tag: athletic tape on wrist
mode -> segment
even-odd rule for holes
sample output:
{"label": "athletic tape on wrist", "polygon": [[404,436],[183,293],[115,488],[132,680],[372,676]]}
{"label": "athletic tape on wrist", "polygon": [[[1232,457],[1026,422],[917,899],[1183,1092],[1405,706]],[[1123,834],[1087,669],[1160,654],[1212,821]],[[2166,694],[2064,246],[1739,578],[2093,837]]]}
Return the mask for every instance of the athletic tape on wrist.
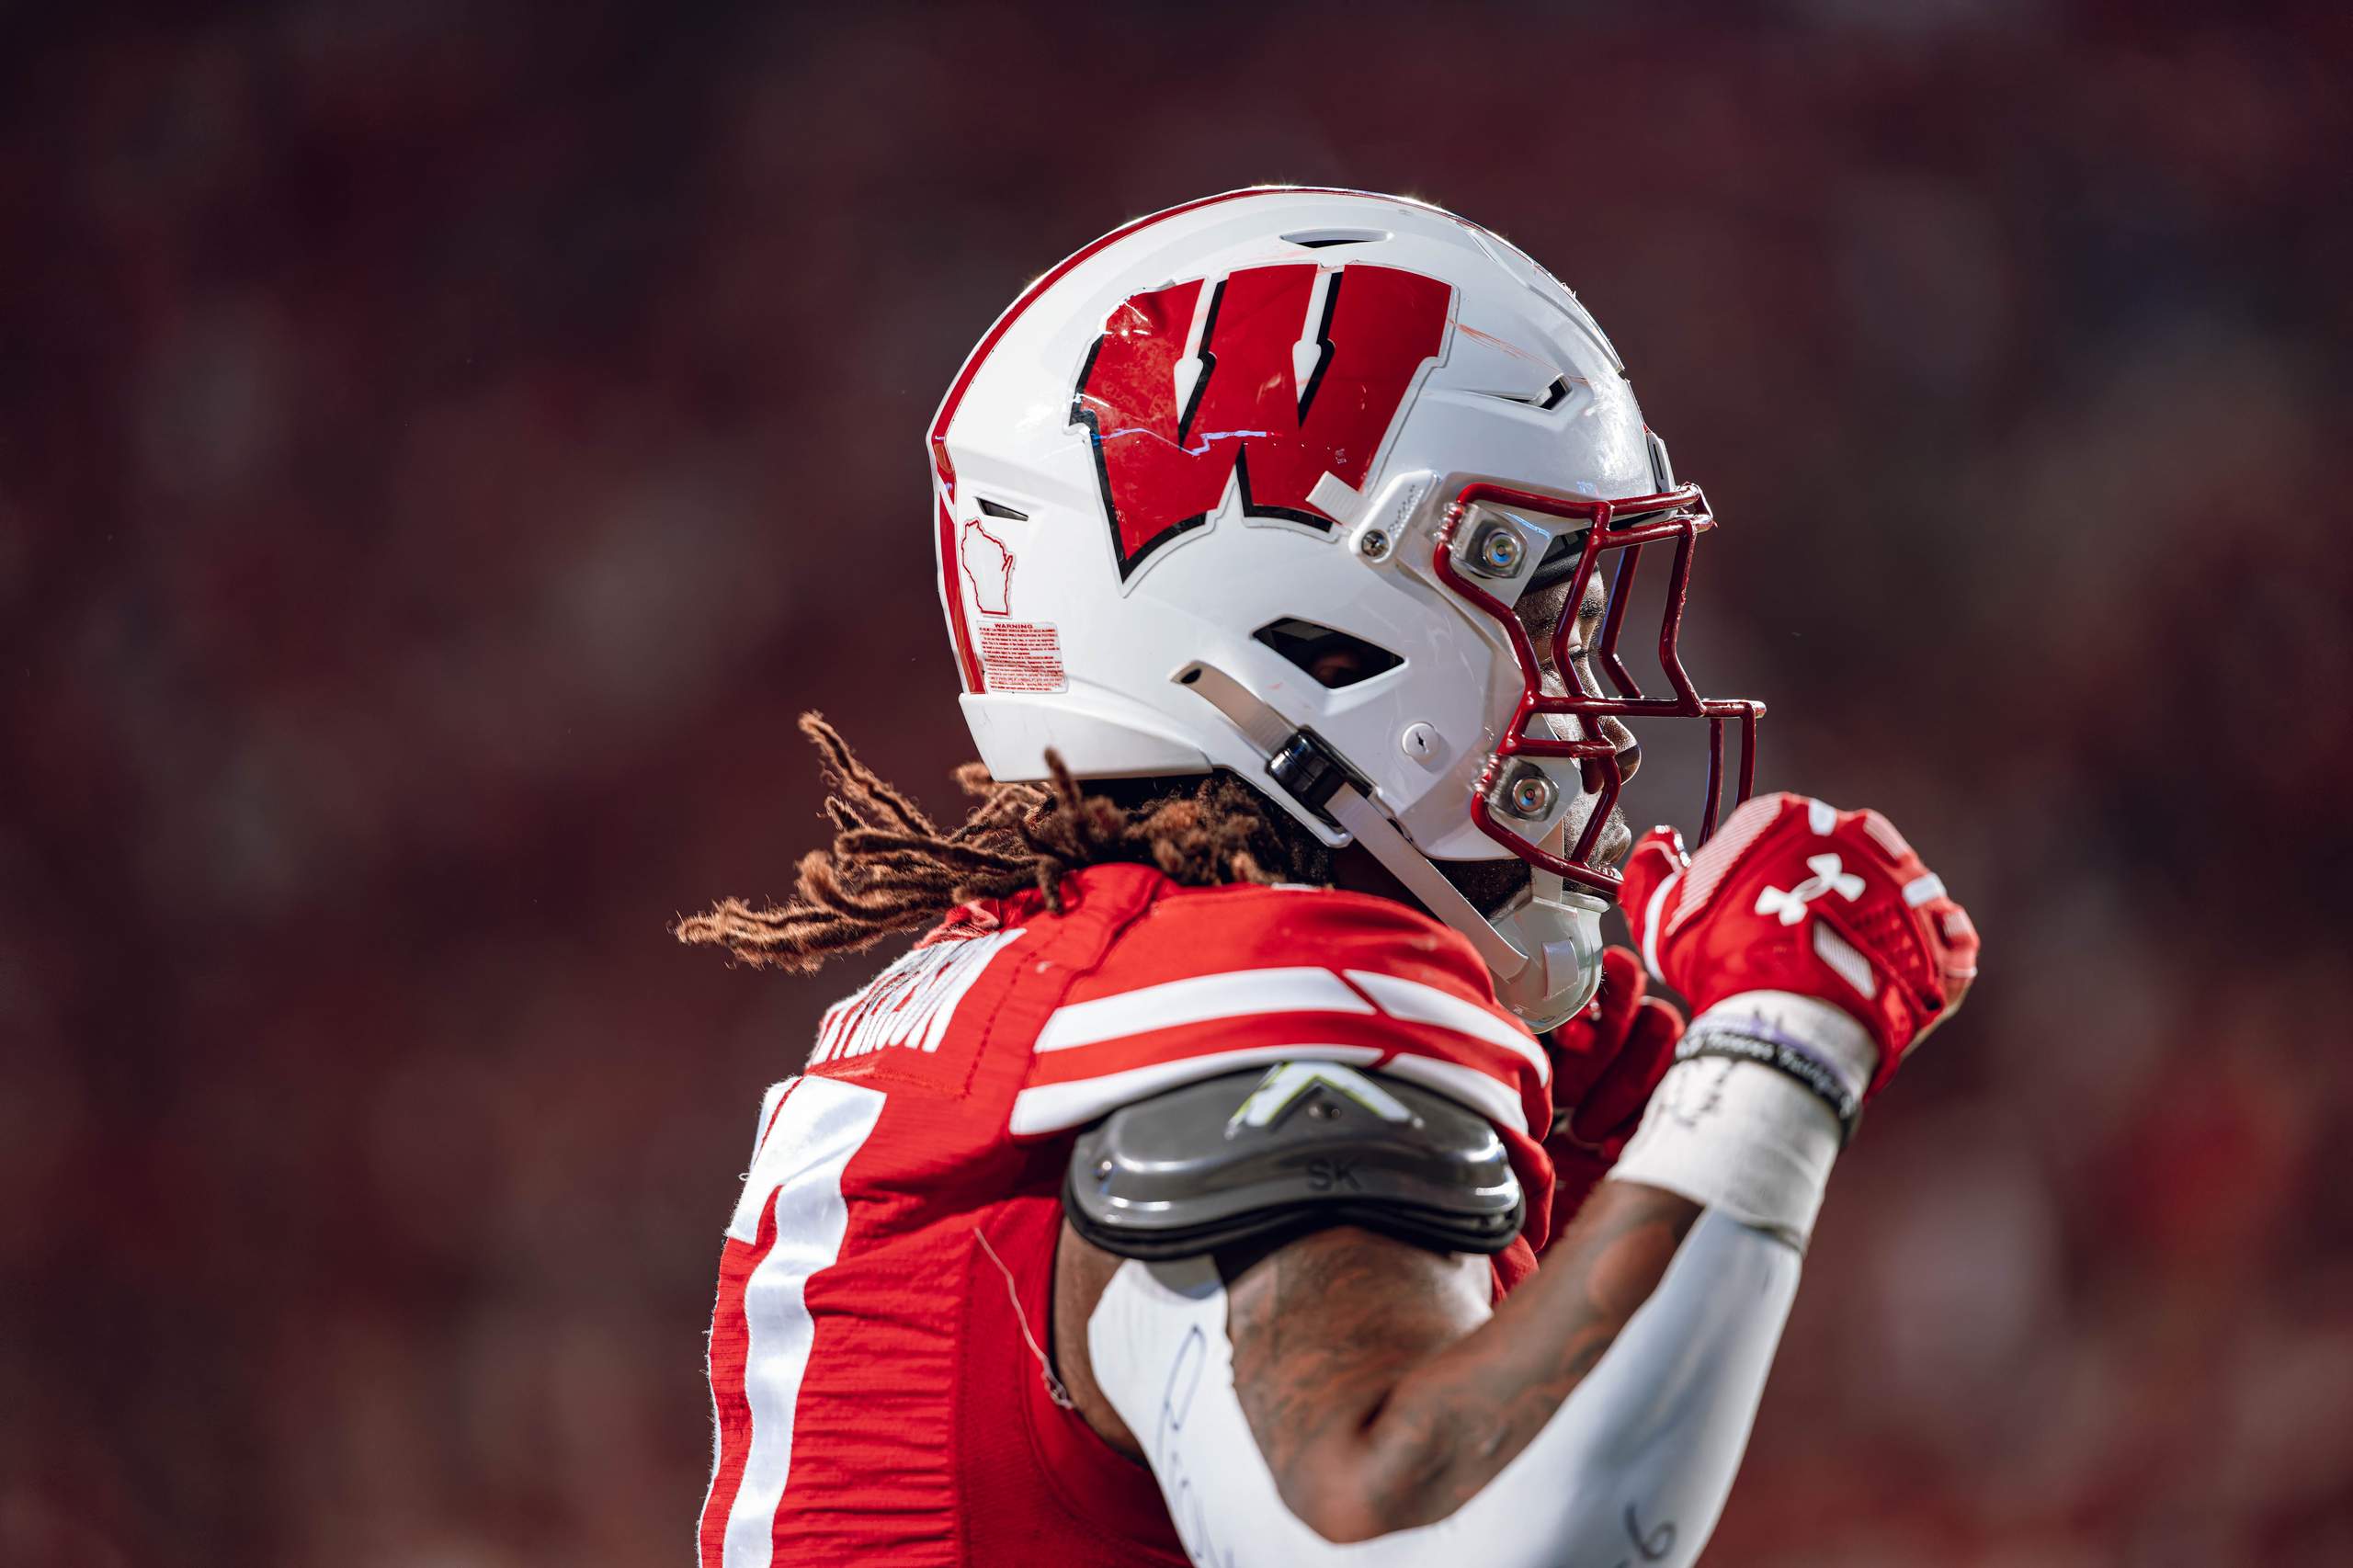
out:
{"label": "athletic tape on wrist", "polygon": [[1724,999],[1695,1018],[1634,1139],[1610,1176],[1665,1188],[1803,1245],[1818,1213],[1829,1171],[1853,1124],[1839,1108],[1859,1101],[1877,1060],[1877,1047],[1859,1022],[1833,1005],[1797,994],[1753,991]]}
{"label": "athletic tape on wrist", "polygon": [[1697,1203],[1803,1246],[1812,1230],[1839,1145],[1839,1127],[1826,1105],[1805,1086],[1769,1067],[1744,1060],[1708,1058],[1681,1062],[1670,1069],[1650,1103],[1644,1120],[1609,1176],[1676,1192]]}
{"label": "athletic tape on wrist", "polygon": [[1678,1061],[1715,1058],[1749,1062],[1783,1074],[1816,1096],[1838,1121],[1840,1148],[1849,1142],[1861,1119],[1861,1100],[1836,1068],[1795,1040],[1785,1036],[1723,1024],[1688,1030],[1676,1051]]}

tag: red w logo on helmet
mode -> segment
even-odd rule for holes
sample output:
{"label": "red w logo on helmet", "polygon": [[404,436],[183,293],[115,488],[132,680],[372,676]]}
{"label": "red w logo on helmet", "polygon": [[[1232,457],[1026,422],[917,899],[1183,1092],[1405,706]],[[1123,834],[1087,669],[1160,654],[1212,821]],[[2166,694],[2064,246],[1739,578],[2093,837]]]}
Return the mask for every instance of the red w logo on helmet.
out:
{"label": "red w logo on helmet", "polygon": [[[1237,474],[1245,514],[1286,518],[1327,530],[1335,521],[1309,498],[1324,473],[1360,488],[1418,372],[1442,347],[1451,286],[1419,274],[1361,263],[1326,272],[1312,263],[1240,269],[1212,287],[1195,350],[1188,354],[1203,279],[1136,294],[1113,311],[1079,375],[1072,419],[1088,426],[1122,579],[1160,546],[1205,523]],[[1321,311],[1310,315],[1318,276],[1328,277]]]}

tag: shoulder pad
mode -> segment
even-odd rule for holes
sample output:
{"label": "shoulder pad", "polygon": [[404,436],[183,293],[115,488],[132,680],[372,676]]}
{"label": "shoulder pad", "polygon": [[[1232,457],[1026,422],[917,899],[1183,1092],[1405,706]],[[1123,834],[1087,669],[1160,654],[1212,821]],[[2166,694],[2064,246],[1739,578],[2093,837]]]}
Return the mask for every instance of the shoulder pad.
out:
{"label": "shoulder pad", "polygon": [[1404,1081],[1329,1062],[1301,1061],[1207,1079],[1123,1107],[1080,1134],[1063,1192],[1066,1213],[1080,1235],[1114,1255],[1153,1261],[1192,1256],[1245,1242],[1278,1239],[1334,1224],[1355,1224],[1438,1250],[1494,1254],[1507,1246],[1523,1224],[1524,1197],[1499,1137],[1484,1119],[1446,1098]]}

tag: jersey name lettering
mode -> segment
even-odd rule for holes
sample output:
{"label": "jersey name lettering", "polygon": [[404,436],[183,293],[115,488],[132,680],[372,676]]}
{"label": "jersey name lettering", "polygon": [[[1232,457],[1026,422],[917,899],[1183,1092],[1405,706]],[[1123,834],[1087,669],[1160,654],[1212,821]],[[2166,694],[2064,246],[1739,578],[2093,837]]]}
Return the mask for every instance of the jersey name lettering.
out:
{"label": "jersey name lettering", "polygon": [[920,947],[904,955],[863,990],[829,1008],[821,1022],[818,1043],[808,1060],[811,1068],[896,1046],[936,1053],[958,1004],[994,956],[1024,933],[1018,928],[982,937]]}

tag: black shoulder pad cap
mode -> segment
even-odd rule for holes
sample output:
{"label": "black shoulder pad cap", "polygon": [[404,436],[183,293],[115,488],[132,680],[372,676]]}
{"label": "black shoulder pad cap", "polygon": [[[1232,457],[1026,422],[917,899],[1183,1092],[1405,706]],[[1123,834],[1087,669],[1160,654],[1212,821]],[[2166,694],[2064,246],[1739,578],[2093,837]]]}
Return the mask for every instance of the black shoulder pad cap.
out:
{"label": "black shoulder pad cap", "polygon": [[1063,1192],[1066,1215],[1082,1236],[1108,1252],[1148,1261],[1187,1256],[1249,1242],[1275,1240],[1335,1224],[1355,1224],[1431,1248],[1483,1254],[1500,1252],[1519,1233],[1524,1215],[1523,1193],[1500,1140],[1483,1118],[1449,1099],[1396,1078],[1318,1061],[1294,1061],[1200,1081],[1120,1108],[1080,1134]]}

